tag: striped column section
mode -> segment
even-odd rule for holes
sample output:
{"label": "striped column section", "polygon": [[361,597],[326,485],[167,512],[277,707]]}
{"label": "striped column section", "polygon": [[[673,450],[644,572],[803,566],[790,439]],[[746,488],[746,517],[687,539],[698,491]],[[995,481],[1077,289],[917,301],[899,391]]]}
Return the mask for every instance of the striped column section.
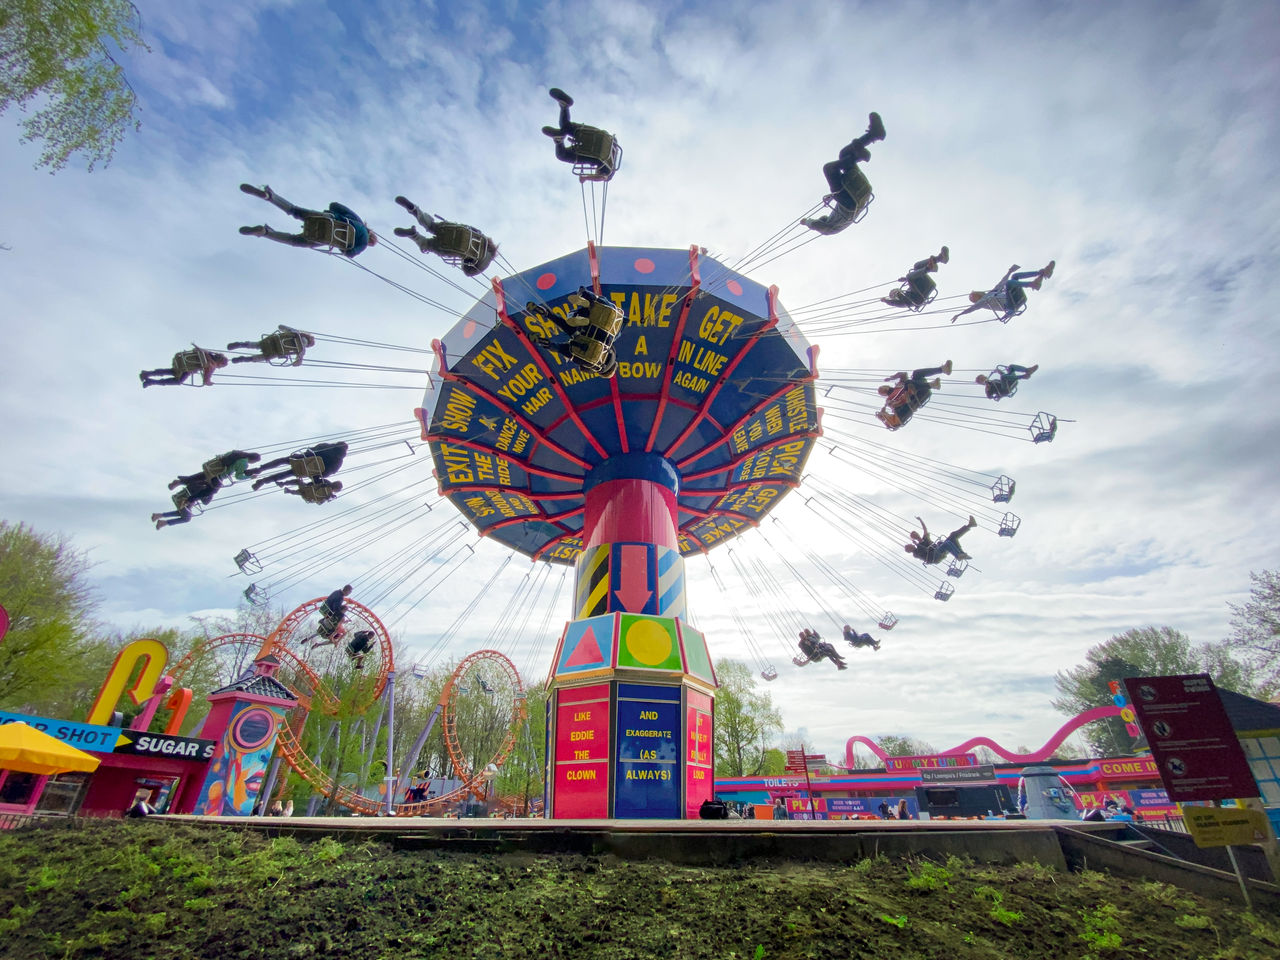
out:
{"label": "striped column section", "polygon": [[686,614],[685,569],[684,561],[678,550],[659,546],[657,551],[658,585],[658,616],[684,618]]}
{"label": "striped column section", "polygon": [[604,614],[609,608],[611,543],[583,549],[576,563],[574,620]]}

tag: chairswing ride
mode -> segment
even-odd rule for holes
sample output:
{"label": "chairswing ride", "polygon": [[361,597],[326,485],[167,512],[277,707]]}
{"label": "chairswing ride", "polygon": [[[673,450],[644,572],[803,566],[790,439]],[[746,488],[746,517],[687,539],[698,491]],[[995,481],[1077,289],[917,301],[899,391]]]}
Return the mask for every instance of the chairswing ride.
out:
{"label": "chairswing ride", "polygon": [[[897,432],[916,419],[1037,444],[1053,441],[1059,420],[1046,412],[1020,413],[971,402],[974,383],[989,401],[1013,397],[1029,369],[1006,363],[977,371],[941,367],[891,375],[868,369],[819,369],[807,336],[840,337],[951,313],[932,276],[949,251],[918,262],[905,276],[787,310],[777,292],[747,276],[810,242],[864,220],[875,196],[858,162],[885,132],[879,117],[824,170],[832,193],[746,254],[726,265],[697,246],[679,250],[603,246],[606,195],[623,155],[613,134],[569,120],[570,97],[553,88],[562,122],[544,129],[581,184],[587,248],[519,271],[479,229],[425,213],[407,197],[395,198],[415,222],[392,233],[415,242],[417,253],[374,231],[341,203],[320,211],[298,208],[265,187],[241,186],[303,222],[300,234],[247,226],[241,233],[331,253],[456,322],[427,348],[281,326],[258,341],[229,344],[227,354],[198,347],[176,354],[168,382],[229,385],[275,384],[346,389],[410,389],[426,375],[427,395],[413,417],[347,432],[338,456],[321,456],[332,438],[317,434],[259,447],[257,456],[287,466],[273,483],[324,511],[316,520],[245,546],[234,558],[251,604],[267,604],[324,569],[351,583],[355,597],[337,620],[319,598],[297,605],[269,635],[235,634],[212,638],[177,667],[178,676],[203,658],[230,680],[263,653],[273,653],[300,701],[281,736],[283,758],[320,793],[357,812],[425,813],[478,790],[482,775],[517,749],[524,718],[524,676],[540,667],[570,566],[583,554],[585,492],[601,479],[657,468],[674,474],[680,556],[701,558],[763,680],[777,679],[773,643],[799,668],[825,659],[844,669],[843,657],[812,629],[814,610],[855,648],[881,643],[849,626],[850,619],[891,632],[899,620],[818,552],[796,527],[815,518],[920,591],[949,602],[970,563],[958,544],[925,538],[909,558],[901,550],[912,522],[806,468],[815,450],[843,471],[853,466],[938,513],[955,514],[1007,538],[1018,533],[1014,480],[892,448],[877,431]],[[367,718],[361,741],[371,745],[394,715],[393,629],[463,570],[479,585],[463,609],[410,669],[422,677],[472,621],[517,552],[533,560],[478,650],[458,663],[409,756],[385,758],[386,769],[405,771],[380,800],[344,786],[303,745],[323,753],[335,737],[338,714]],[[271,493],[245,491],[257,468],[236,451],[213,458],[173,496],[177,523]],[[395,803],[437,719],[462,789],[426,802]],[[995,288],[968,296],[978,321],[1007,323],[1028,308],[1027,292],[1052,275],[1052,264],[1034,274],[1009,271]],[[509,720],[499,743],[462,745],[450,713],[467,690],[481,690]],[[368,247],[411,266],[474,303],[461,311],[354,258]],[[468,526],[506,549],[495,566],[463,536]],[[430,359],[431,369],[385,363],[386,353]],[[221,373],[230,363],[266,362],[274,371]],[[332,720],[328,731],[302,735],[309,714]],[[391,530],[405,534],[398,548],[372,560]],[[647,601],[657,614],[668,601],[655,581]],[[934,399],[944,383],[962,399]],[[421,463],[424,445],[433,459],[430,477]]]}

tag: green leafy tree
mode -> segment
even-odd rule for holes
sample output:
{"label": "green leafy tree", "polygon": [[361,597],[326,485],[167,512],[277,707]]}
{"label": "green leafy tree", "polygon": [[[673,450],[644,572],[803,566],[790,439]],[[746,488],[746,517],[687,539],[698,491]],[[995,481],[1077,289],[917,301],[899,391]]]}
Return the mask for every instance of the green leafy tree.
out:
{"label": "green leafy tree", "polygon": [[929,755],[938,752],[932,745],[922,740],[903,735],[882,735],[875,738],[878,745],[888,756],[906,756]]}
{"label": "green leafy tree", "polygon": [[[90,565],[85,555],[60,536],[41,534],[23,524],[14,525],[0,520],[0,601],[10,616],[10,627],[0,644],[0,706],[13,711],[39,714],[65,708],[75,691],[96,673],[100,684],[104,661],[111,663],[103,643],[93,641],[94,624],[91,618],[97,600],[86,576]],[[81,655],[92,647],[96,654],[89,664]]]}
{"label": "green leafy tree", "polygon": [[[1217,685],[1244,693],[1253,693],[1255,689],[1248,666],[1232,658],[1224,643],[1196,645],[1183,633],[1169,627],[1146,627],[1129,630],[1089,649],[1084,663],[1056,674],[1054,681],[1060,695],[1051,702],[1055,708],[1070,716],[1113,702],[1108,683],[1130,677],[1209,673]],[[1139,744],[1125,730],[1125,723],[1117,716],[1082,727],[1080,734],[1097,757],[1132,754]]]}
{"label": "green leafy tree", "polygon": [[134,116],[139,100],[111,49],[148,48],[142,38],[140,13],[130,0],[6,0],[0,7],[0,114],[16,104],[25,114],[30,104],[40,105],[22,120],[23,142],[41,142],[43,151],[36,165],[56,171],[64,167],[73,153],[85,155],[90,171],[97,162],[108,164],[131,126],[135,131],[141,126]]}
{"label": "green leafy tree", "polygon": [[720,684],[716,698],[714,742],[716,775],[720,777],[749,777],[762,774],[773,739],[782,733],[781,716],[768,693],[756,691],[754,673],[745,663],[725,659],[716,662],[715,671]]}
{"label": "green leafy tree", "polygon": [[1244,660],[1256,671],[1260,694],[1270,698],[1280,692],[1280,571],[1265,570],[1261,573],[1251,573],[1252,586],[1248,602],[1238,605],[1230,603],[1232,633],[1225,642],[1232,653]]}

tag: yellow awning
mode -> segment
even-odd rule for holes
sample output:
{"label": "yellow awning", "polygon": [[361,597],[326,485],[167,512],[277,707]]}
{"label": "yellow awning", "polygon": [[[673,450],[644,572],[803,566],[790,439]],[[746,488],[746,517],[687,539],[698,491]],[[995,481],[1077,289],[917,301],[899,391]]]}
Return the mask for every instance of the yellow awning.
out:
{"label": "yellow awning", "polygon": [[68,772],[93,772],[98,766],[101,759],[73,747],[22,722],[0,725],[0,768],[21,772],[51,775]]}

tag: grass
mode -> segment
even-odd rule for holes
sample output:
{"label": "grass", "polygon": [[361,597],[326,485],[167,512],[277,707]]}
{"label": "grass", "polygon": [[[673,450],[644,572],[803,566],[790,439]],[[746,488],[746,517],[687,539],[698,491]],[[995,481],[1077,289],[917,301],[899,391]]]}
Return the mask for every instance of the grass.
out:
{"label": "grass", "polygon": [[1280,955],[1280,923],[1161,884],[1126,881],[1098,873],[1062,874],[1035,864],[999,868],[950,857],[945,864],[875,858],[852,864],[761,862],[714,868],[589,856],[396,851],[382,841],[275,838],[254,831],[150,822],[102,822],[12,831],[0,836],[0,959],[13,960],[249,958],[351,960],[555,958],[756,960],[892,958],[896,960],[1026,960],[1048,956],[1068,960],[1273,960]]}

